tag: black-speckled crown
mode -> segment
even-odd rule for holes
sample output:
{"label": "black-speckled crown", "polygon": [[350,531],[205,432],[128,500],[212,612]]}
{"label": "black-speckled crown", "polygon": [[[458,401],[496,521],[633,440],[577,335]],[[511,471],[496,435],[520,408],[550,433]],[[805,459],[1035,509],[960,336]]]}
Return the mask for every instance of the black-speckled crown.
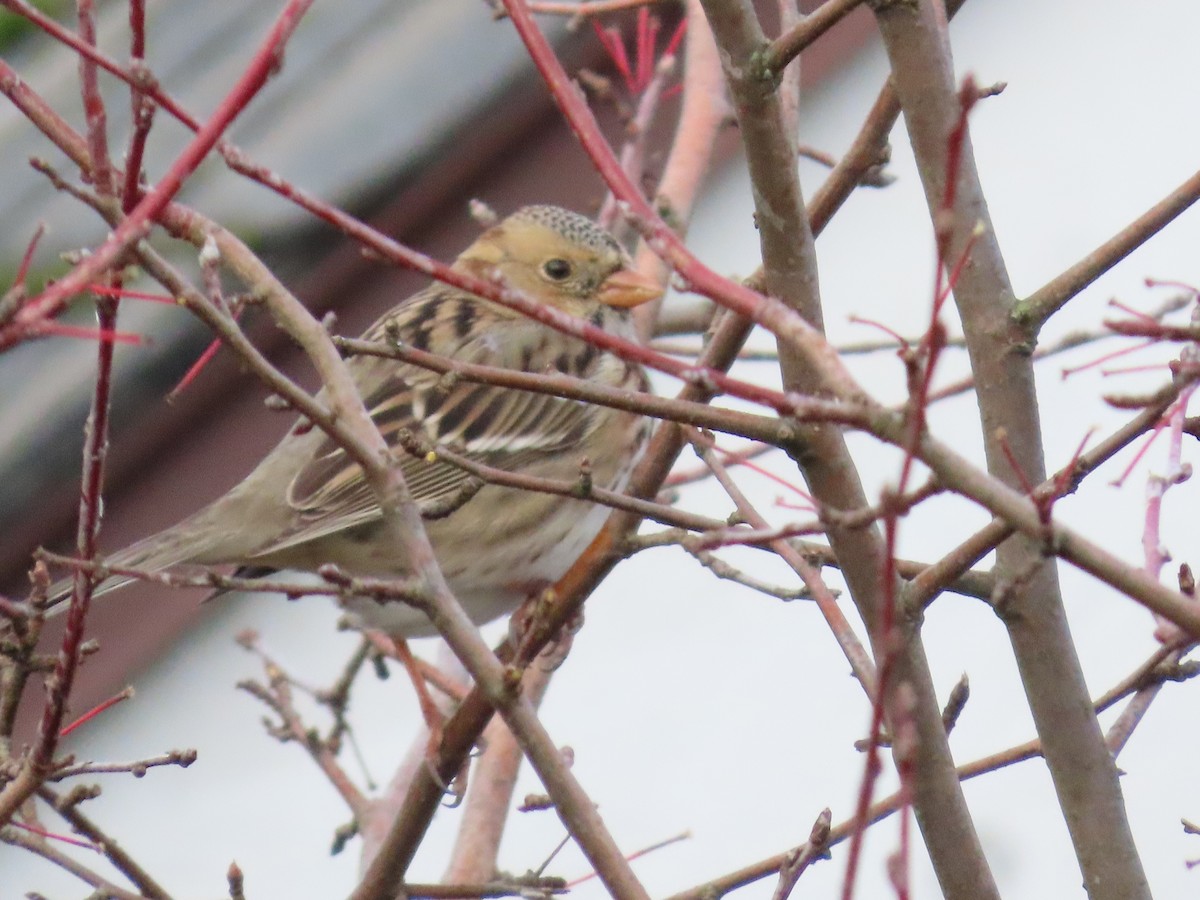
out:
{"label": "black-speckled crown", "polygon": [[551,229],[573,242],[599,251],[612,250],[621,253],[621,248],[617,241],[605,230],[588,218],[577,213],[553,205],[534,205],[521,208],[512,215],[512,219],[520,219],[536,223]]}

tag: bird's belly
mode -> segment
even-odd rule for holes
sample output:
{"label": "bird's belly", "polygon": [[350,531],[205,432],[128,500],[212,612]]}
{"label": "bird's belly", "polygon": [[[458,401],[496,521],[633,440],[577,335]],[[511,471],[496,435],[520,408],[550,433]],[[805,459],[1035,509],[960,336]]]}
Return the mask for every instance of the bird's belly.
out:
{"label": "bird's belly", "polygon": [[[605,507],[581,501],[562,502],[562,498],[545,496],[546,503],[509,504],[494,520],[464,531],[464,521],[471,521],[467,506],[446,519],[427,522],[427,531],[450,589],[475,625],[483,624],[511,612],[530,596],[558,581],[599,533],[610,511]],[[403,559],[381,552],[388,542],[377,540],[356,541],[351,536],[326,538],[317,552],[327,560],[335,560],[347,573],[380,577],[404,577],[411,574]],[[429,636],[437,633],[427,617],[417,609],[400,601],[379,602],[355,597],[345,605],[365,626],[407,637]]]}

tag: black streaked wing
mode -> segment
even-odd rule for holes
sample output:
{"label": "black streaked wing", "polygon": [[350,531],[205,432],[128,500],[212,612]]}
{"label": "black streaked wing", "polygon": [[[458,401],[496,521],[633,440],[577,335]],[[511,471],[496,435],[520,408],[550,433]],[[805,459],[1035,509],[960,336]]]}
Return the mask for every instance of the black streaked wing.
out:
{"label": "black streaked wing", "polygon": [[[403,429],[433,445],[445,445],[489,466],[513,472],[530,465],[546,455],[562,452],[581,442],[596,424],[596,406],[546,395],[459,381],[446,391],[435,375],[415,367],[386,363],[384,381],[364,400],[385,441],[394,449],[411,494],[421,509],[447,514],[446,504],[458,496],[469,501],[472,476],[450,463],[415,456],[400,446],[399,435]],[[295,475],[286,498],[298,515],[294,526],[258,552],[266,555],[378,519],[378,505],[358,466],[327,439],[312,459]],[[490,362],[472,352],[472,361]],[[457,312],[459,303],[444,304]]]}

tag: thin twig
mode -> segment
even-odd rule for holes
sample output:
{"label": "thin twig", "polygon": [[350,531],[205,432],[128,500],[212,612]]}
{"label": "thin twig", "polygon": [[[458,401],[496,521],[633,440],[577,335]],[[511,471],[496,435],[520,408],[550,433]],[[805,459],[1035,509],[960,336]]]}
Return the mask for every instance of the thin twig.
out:
{"label": "thin twig", "polygon": [[815,10],[801,19],[799,23],[770,43],[763,55],[762,64],[765,72],[776,75],[804,50],[861,4],[864,0],[827,0]]}
{"label": "thin twig", "polygon": [[[771,543],[771,549],[800,576],[812,598],[816,603],[860,684],[868,697],[874,697],[877,689],[876,669],[869,655],[862,646],[837,604],[836,598],[812,566],[784,540],[778,539]],[[722,464],[702,441],[693,445],[702,460],[713,468],[714,475],[737,508],[739,513],[751,527],[766,528],[765,521],[729,476]]]}
{"label": "thin twig", "polygon": [[39,797],[51,805],[60,816],[71,825],[74,831],[100,847],[102,852],[112,865],[134,884],[144,897],[154,900],[168,900],[170,895],[148,872],[127,853],[116,839],[102,830],[87,816],[79,810],[79,806],[47,786],[43,786],[38,792]]}
{"label": "thin twig", "polygon": [[1014,311],[1014,318],[1032,337],[1062,307],[1085,288],[1152,237],[1200,198],[1200,171],[1197,171],[1169,194],[1103,244],[1019,303]]}

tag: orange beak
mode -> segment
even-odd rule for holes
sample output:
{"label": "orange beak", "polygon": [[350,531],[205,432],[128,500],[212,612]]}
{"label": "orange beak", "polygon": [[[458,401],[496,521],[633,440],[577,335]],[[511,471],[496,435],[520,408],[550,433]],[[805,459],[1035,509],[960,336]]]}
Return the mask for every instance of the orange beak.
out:
{"label": "orange beak", "polygon": [[621,269],[611,275],[601,284],[597,300],[607,305],[622,308],[631,308],[661,297],[664,292],[663,288],[654,280],[634,270]]}

